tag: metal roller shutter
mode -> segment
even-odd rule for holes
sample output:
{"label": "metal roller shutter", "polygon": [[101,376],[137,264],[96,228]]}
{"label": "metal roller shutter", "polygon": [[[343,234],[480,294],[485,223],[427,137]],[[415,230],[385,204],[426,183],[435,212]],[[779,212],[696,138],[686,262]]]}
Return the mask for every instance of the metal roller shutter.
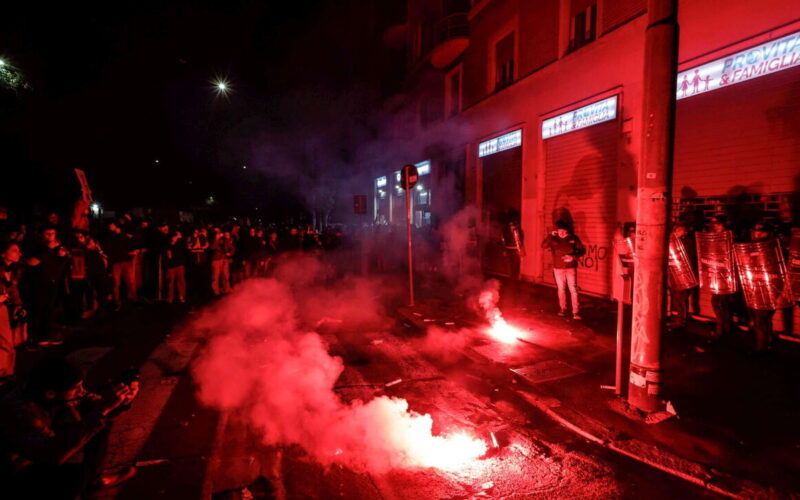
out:
{"label": "metal roller shutter", "polygon": [[[752,194],[790,193],[797,191],[800,185],[800,68],[791,68],[784,71],[678,101],[676,116],[675,162],[673,182],[674,196],[683,198],[728,197],[744,192]],[[700,312],[703,316],[714,317],[709,294],[703,290],[700,294]],[[800,334],[800,307],[793,309],[795,335]],[[776,329],[785,330],[782,314],[776,315]]]}
{"label": "metal roller shutter", "polygon": [[676,116],[675,162],[673,183],[675,195],[724,196],[737,187],[760,193],[791,192],[798,188],[800,169],[798,162],[800,155],[800,68],[793,68],[774,74],[678,101]]}
{"label": "metal roller shutter", "polygon": [[[611,292],[613,241],[616,225],[616,174],[619,140],[619,122],[614,120],[546,140],[545,195],[546,231],[552,231],[556,220],[562,217],[573,222],[575,232],[586,246],[587,254],[579,261],[578,274],[578,284],[582,292],[608,297]],[[554,285],[552,271],[552,258],[549,252],[543,252],[545,281]]]}

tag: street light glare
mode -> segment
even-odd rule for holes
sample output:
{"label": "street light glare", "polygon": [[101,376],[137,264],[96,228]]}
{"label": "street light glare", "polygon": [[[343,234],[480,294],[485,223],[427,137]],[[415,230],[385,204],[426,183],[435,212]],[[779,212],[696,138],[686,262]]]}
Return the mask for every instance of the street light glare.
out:
{"label": "street light glare", "polygon": [[213,82],[215,92],[219,95],[227,95],[231,90],[229,82],[223,78],[216,78]]}
{"label": "street light glare", "polygon": [[4,66],[5,65],[5,61],[1,59],[0,60],[0,67]]}

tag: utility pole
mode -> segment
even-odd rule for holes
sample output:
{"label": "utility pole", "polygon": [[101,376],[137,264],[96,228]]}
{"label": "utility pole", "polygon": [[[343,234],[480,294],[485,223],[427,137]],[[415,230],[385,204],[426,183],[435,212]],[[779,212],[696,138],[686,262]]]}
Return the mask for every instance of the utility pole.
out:
{"label": "utility pole", "polygon": [[661,408],[662,346],[662,335],[664,327],[668,237],[667,231],[670,214],[676,92],[678,36],[677,9],[678,0],[648,0],[648,26],[646,31],[643,88],[643,138],[642,159],[638,175],[637,209],[632,331],[628,401],[631,406],[645,412],[655,412]]}

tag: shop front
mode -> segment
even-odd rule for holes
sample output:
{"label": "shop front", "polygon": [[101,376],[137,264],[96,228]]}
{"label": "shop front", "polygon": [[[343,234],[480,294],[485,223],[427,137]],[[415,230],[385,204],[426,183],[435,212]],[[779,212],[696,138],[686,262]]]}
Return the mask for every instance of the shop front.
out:
{"label": "shop front", "polygon": [[[673,189],[677,217],[700,231],[711,215],[722,216],[740,239],[744,238],[750,226],[760,220],[779,222],[790,217],[800,184],[800,59],[800,30],[789,33],[771,33],[768,39],[733,52],[712,54],[701,64],[682,65],[678,74]],[[713,317],[709,295],[700,293],[700,314]],[[800,319],[795,306],[794,331],[799,331]],[[783,329],[782,315],[777,314],[776,328]]]}
{"label": "shop front", "polygon": [[[587,253],[579,259],[578,282],[581,292],[606,297],[611,294],[613,261],[613,242],[616,229],[617,166],[619,153],[620,125],[618,118],[619,95],[612,95],[569,111],[547,116],[542,122],[541,137],[544,143],[544,236],[554,230],[557,220],[568,224],[585,245]],[[549,252],[542,252],[543,282],[554,285],[552,257]]]}
{"label": "shop front", "polygon": [[478,158],[482,177],[481,196],[484,227],[486,232],[482,246],[481,258],[484,271],[490,274],[505,276],[510,274],[505,257],[502,236],[505,224],[511,221],[520,224],[522,187],[522,129],[517,129],[479,143]]}

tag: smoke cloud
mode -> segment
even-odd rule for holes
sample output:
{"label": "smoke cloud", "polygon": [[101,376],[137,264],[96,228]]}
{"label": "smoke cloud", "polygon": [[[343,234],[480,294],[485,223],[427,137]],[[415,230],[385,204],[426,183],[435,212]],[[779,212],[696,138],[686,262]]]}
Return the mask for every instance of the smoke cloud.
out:
{"label": "smoke cloud", "polygon": [[368,401],[343,402],[332,389],[344,368],[343,360],[328,354],[328,347],[320,335],[308,327],[334,314],[349,327],[352,322],[365,325],[382,318],[375,285],[349,277],[335,283],[326,282],[326,268],[318,261],[304,258],[284,264],[276,273],[277,279],[256,279],[246,282],[197,319],[191,327],[198,334],[209,336],[208,344],[191,369],[201,402],[220,411],[236,411],[261,433],[266,444],[298,444],[322,464],[338,463],[360,471],[383,472],[393,468],[431,467],[450,468],[485,453],[485,444],[466,435],[432,436],[432,417],[409,410],[407,400],[382,396]]}

